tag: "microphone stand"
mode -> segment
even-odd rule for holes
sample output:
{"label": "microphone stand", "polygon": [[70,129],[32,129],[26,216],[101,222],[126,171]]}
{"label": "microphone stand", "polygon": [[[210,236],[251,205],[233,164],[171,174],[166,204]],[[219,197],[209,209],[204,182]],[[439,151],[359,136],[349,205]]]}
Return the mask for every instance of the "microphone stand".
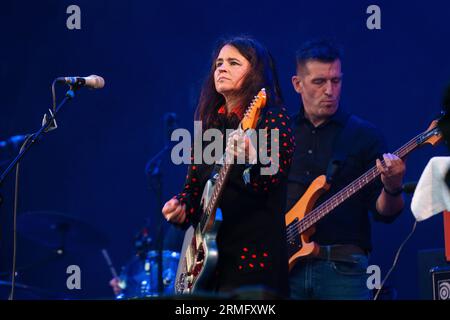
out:
{"label": "microphone stand", "polygon": [[[18,154],[0,176],[0,187],[8,175],[15,167],[19,168],[19,162],[35,143],[46,133],[57,128],[56,117],[57,114],[65,103],[75,97],[75,90],[79,87],[75,86],[69,86],[70,89],[66,92],[65,96],[58,106],[53,111],[49,108],[49,117],[45,113],[43,119],[41,128],[33,134],[27,136]],[[15,268],[16,260],[16,233],[17,201],[17,188],[18,170],[16,176],[16,185],[14,205],[14,232],[13,258],[12,277],[11,292],[8,300],[14,300],[14,293],[16,272]]]}
{"label": "microphone stand", "polygon": [[[149,185],[153,192],[155,192],[157,209],[157,212],[161,210],[163,204],[162,193],[162,173],[160,169],[160,166],[162,158],[170,148],[169,145],[165,145],[163,149],[158,152],[154,157],[149,160],[146,166],[145,171],[149,179]],[[156,238],[156,243],[158,255],[157,254],[158,272],[158,289],[159,295],[162,295],[164,291],[163,276],[163,251],[164,229],[164,221],[162,221],[158,226]]]}
{"label": "microphone stand", "polygon": [[12,171],[17,164],[24,156],[31,147],[33,145],[46,133],[56,128],[56,116],[64,104],[68,101],[74,98],[75,94],[76,86],[70,86],[70,89],[66,93],[64,98],[61,102],[57,107],[54,112],[50,110],[50,116],[47,120],[47,114],[44,115],[43,123],[40,129],[35,133],[31,135],[29,141],[5,170],[0,177],[0,186],[9,173]]}

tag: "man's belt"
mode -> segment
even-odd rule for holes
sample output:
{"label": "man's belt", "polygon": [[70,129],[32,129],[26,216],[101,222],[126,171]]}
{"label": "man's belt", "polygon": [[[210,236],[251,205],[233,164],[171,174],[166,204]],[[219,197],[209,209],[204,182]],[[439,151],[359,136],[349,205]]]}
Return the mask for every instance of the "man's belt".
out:
{"label": "man's belt", "polygon": [[352,262],[357,262],[354,256],[357,255],[367,255],[367,252],[358,246],[349,244],[343,245],[331,245],[321,246],[318,255],[314,258],[333,261]]}

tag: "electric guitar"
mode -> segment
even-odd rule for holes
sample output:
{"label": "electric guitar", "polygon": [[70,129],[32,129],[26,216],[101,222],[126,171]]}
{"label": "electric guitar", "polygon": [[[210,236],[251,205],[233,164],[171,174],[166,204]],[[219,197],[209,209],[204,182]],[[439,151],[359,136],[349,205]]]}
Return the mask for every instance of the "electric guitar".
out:
{"label": "electric guitar", "polygon": [[[371,182],[381,174],[375,165],[369,170],[316,208],[314,208],[315,203],[320,196],[330,189],[325,175],[318,176],[310,185],[304,194],[291,209],[286,213],[285,220],[287,229],[287,233],[289,264],[290,271],[298,260],[309,256],[313,256],[319,254],[319,246],[309,239],[315,231],[314,225],[338,206]],[[426,131],[418,135],[393,153],[402,159],[418,147],[428,143],[434,146],[442,140],[442,136],[437,126],[437,120],[434,120]],[[384,165],[384,159],[381,164]]]}
{"label": "electric guitar", "polygon": [[[215,176],[207,181],[204,188],[200,204],[201,218],[195,229],[192,225],[186,232],[184,239],[175,281],[175,293],[180,294],[188,294],[200,289],[205,289],[211,276],[215,270],[218,258],[218,250],[216,242],[216,236],[222,220],[222,214],[218,204],[224,189],[233,165],[230,161],[224,161],[223,165]],[[266,93],[264,88],[262,88],[247,109],[241,122],[240,127],[243,131],[256,128],[261,111],[265,107],[266,101]],[[225,159],[225,153],[222,158]]]}

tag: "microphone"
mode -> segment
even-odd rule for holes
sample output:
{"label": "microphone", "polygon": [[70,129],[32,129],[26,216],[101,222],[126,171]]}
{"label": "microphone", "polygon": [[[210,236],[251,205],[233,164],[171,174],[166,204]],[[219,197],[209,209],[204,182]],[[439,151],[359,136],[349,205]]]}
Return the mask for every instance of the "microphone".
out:
{"label": "microphone", "polygon": [[164,148],[160,151],[148,161],[145,167],[145,172],[148,177],[155,177],[160,176],[161,172],[159,168],[163,157],[169,150],[170,153],[170,148],[172,144],[171,135],[174,130],[178,128],[177,114],[172,112],[168,112],[163,115],[164,130],[165,136],[165,144]]}
{"label": "microphone", "polygon": [[87,87],[93,89],[100,89],[104,87],[105,82],[103,78],[99,76],[95,75],[91,75],[87,77],[58,77],[55,82],[62,83],[73,85],[79,87]]}

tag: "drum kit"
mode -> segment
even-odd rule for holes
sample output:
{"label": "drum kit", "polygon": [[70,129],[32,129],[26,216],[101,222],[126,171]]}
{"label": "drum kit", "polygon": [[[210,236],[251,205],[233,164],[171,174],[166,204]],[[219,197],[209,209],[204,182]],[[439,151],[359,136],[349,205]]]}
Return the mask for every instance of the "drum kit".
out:
{"label": "drum kit", "polygon": [[[57,212],[47,211],[35,211],[20,214],[17,219],[17,231],[20,236],[44,247],[51,249],[51,254],[28,266],[19,266],[15,273],[25,273],[32,268],[47,266],[50,262],[54,262],[64,256],[66,251],[71,252],[84,249],[88,246],[97,249],[106,247],[107,242],[105,237],[99,232],[87,223],[75,217]],[[36,287],[21,283],[14,282],[14,299],[34,300],[43,299],[68,299],[67,295],[58,295],[53,292]],[[0,299],[9,299],[11,290],[12,283],[8,281],[0,281]],[[11,277],[10,272],[3,272],[1,275]]]}
{"label": "drum kit", "polygon": [[[120,288],[120,292],[116,294],[116,299],[140,299],[174,294],[174,284],[179,258],[179,252],[167,250],[154,250],[151,239],[148,234],[141,232],[139,237],[135,238],[135,245],[137,253],[123,266],[121,272],[118,276],[118,284]],[[101,250],[113,275],[117,276],[107,254],[106,249],[107,242],[105,237],[97,230],[87,223],[78,218],[57,212],[39,211],[19,214],[17,230],[19,234],[24,237],[54,250],[57,256],[63,255],[67,251],[85,250],[87,248]],[[61,299],[42,289],[15,282],[15,299],[33,300],[38,299]],[[0,281],[0,299],[8,299],[11,288],[11,282],[5,281]],[[162,260],[163,271],[159,272],[159,263]],[[162,251],[162,259],[158,258]],[[162,273],[162,279],[159,278]]]}
{"label": "drum kit", "polygon": [[[174,295],[174,285],[180,253],[179,252],[168,250],[156,250],[152,240],[149,236],[148,230],[145,226],[137,235],[134,242],[136,250],[136,254],[132,258],[123,268],[118,278],[118,283],[119,291],[115,299],[135,299]],[[162,271],[159,270],[160,261],[162,264]],[[160,260],[160,252],[162,257]]]}
{"label": "drum kit", "polygon": [[115,297],[118,299],[134,299],[154,297],[165,295],[174,295],[174,285],[179,257],[179,253],[177,252],[166,250],[163,251],[163,271],[162,275],[163,287],[163,293],[161,294],[158,289],[159,280],[158,277],[159,272],[158,257],[158,251],[154,250],[150,250],[146,255],[144,259],[138,256],[134,257],[124,268],[119,278],[119,286],[121,289],[120,293]]}

